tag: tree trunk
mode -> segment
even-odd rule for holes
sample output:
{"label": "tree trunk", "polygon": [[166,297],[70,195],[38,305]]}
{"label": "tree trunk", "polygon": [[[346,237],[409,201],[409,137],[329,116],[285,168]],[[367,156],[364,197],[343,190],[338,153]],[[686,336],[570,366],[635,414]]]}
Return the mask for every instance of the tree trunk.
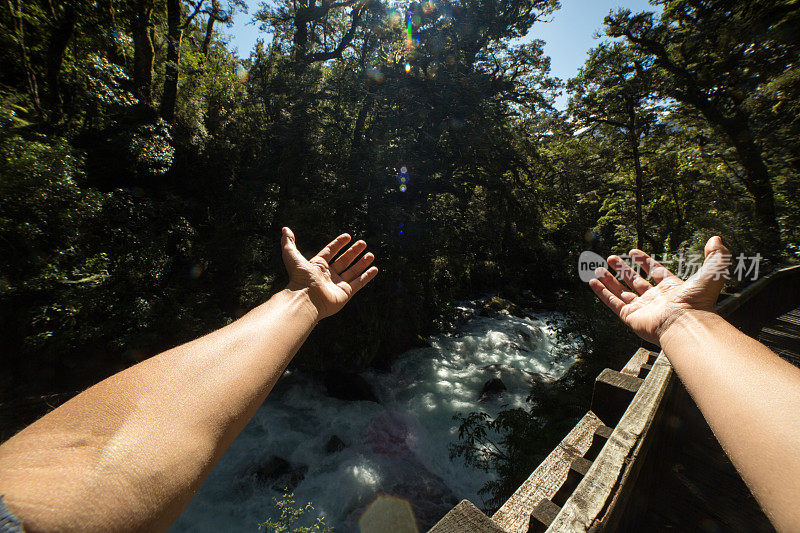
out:
{"label": "tree trunk", "polygon": [[203,55],[207,57],[209,53],[210,46],[213,35],[213,31],[215,23],[219,18],[219,0],[212,0],[212,8],[207,22],[205,36],[201,48]]}
{"label": "tree trunk", "polygon": [[737,155],[737,159],[744,169],[743,183],[754,202],[754,214],[758,229],[759,238],[764,249],[759,252],[766,256],[776,256],[780,250],[780,235],[774,198],[774,191],[767,167],[762,156],[762,151],[752,132],[748,118],[742,111],[737,111],[733,118],[728,118],[710,102],[695,95],[689,102],[699,110],[712,126],[719,128],[728,138]]}
{"label": "tree trunk", "polygon": [[78,16],[75,8],[69,4],[64,7],[64,17],[56,22],[56,26],[49,39],[47,50],[47,77],[48,93],[53,119],[61,115],[63,103],[61,91],[60,74],[65,51],[73,35]]}
{"label": "tree trunk", "polygon": [[167,0],[168,45],[163,94],[161,104],[161,116],[170,123],[174,120],[178,86],[181,49],[183,30],[181,24],[181,0]]}
{"label": "tree trunk", "polygon": [[753,135],[748,116],[741,110],[737,110],[733,117],[726,116],[716,105],[709,100],[697,89],[693,90],[677,99],[698,109],[710,124],[723,132],[736,152],[738,159],[744,170],[743,182],[754,203],[754,214],[760,241],[765,250],[759,252],[766,256],[776,256],[780,250],[780,235],[774,199],[774,191],[770,178],[768,169],[763,159],[761,147]]}
{"label": "tree trunk", "polygon": [[150,110],[153,106],[153,93],[152,89],[154,73],[154,50],[151,29],[152,25],[151,18],[153,10],[153,0],[138,0],[136,6],[136,13],[133,23],[133,30],[132,35],[134,43],[134,93],[139,102],[139,108]]}
{"label": "tree trunk", "polygon": [[27,81],[29,94],[32,104],[40,119],[43,117],[43,113],[40,102],[36,76],[30,61],[27,47],[25,43],[24,21],[21,0],[8,0],[8,4],[12,18],[17,39],[23,66]]}
{"label": "tree trunk", "polygon": [[754,213],[761,240],[766,249],[760,252],[766,256],[773,256],[778,254],[780,250],[780,235],[774,198],[774,191],[767,166],[764,162],[760,147],[754,138],[747,121],[740,118],[732,121],[725,121],[723,129],[730,140],[736,151],[738,159],[745,171],[745,186],[754,201]]}
{"label": "tree trunk", "polygon": [[630,140],[634,165],[635,199],[636,220],[637,248],[643,250],[646,237],[644,225],[643,207],[644,201],[643,196],[644,180],[644,176],[641,164],[641,156],[639,148],[639,141],[635,110],[631,107],[629,111],[630,124],[629,129]]}

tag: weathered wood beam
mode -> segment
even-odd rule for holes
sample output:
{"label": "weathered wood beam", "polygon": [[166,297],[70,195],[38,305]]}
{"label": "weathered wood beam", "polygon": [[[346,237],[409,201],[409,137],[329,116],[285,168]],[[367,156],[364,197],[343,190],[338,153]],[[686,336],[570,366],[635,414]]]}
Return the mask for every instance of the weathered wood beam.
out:
{"label": "weathered wood beam", "polygon": [[463,500],[438,522],[433,528],[429,530],[429,533],[463,533],[467,532],[482,533],[507,533],[504,529],[495,524],[492,520],[470,502],[467,500]]}
{"label": "weathered wood beam", "polygon": [[600,425],[595,431],[591,446],[584,456],[586,458],[592,461],[597,457],[604,446],[613,433],[613,429],[605,425]]}
{"label": "weathered wood beam", "polygon": [[673,376],[671,365],[662,352],[648,377],[640,387],[629,407],[615,428],[609,440],[557,517],[547,530],[553,532],[576,531],[586,531],[602,518],[601,514],[620,483],[626,466],[637,459],[634,452],[640,439],[650,428],[658,408]]}
{"label": "weathered wood beam", "polygon": [[583,457],[576,457],[573,461],[568,472],[567,479],[552,499],[554,504],[561,506],[567,501],[588,471],[593,462]]}
{"label": "weathered wood beam", "polygon": [[643,380],[638,377],[609,369],[606,369],[596,378],[592,400],[591,409],[608,427],[614,427],[625,412],[642,384]]}
{"label": "weathered wood beam", "polygon": [[528,529],[528,533],[544,533],[561,510],[561,507],[557,505],[550,500],[544,499],[539,502],[534,508],[532,512]]}
{"label": "weathered wood beam", "polygon": [[529,527],[530,519],[534,509],[542,500],[551,499],[566,481],[574,459],[583,456],[591,446],[596,430],[602,423],[593,412],[588,412],[553,451],[548,455],[531,475],[494,515],[492,519],[498,526],[512,533],[526,533]]}
{"label": "weathered wood beam", "polygon": [[620,371],[622,373],[634,376],[638,376],[639,373],[642,366],[646,364],[652,364],[656,359],[659,353],[650,351],[644,348],[640,348],[631,358],[626,364],[624,368]]}

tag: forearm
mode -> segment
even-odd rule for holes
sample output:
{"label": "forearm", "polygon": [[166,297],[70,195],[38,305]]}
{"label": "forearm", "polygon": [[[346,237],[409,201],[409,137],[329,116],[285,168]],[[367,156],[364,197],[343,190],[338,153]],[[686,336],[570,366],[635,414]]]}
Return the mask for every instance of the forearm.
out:
{"label": "forearm", "polygon": [[687,312],[661,336],[661,344],[676,372],[697,404],[718,439],[745,481],[778,529],[788,531],[800,530],[800,510],[797,506],[800,492],[800,370],[779,358],[763,345],[741,333],[714,312]]}
{"label": "forearm", "polygon": [[240,320],[216,332],[145,361],[85,391],[0,446],[0,493],[5,493],[9,507],[23,519],[29,529],[66,529],[97,530],[166,529],[184,508],[205,477],[254,414],[316,323],[317,311],[303,291],[283,291]]}

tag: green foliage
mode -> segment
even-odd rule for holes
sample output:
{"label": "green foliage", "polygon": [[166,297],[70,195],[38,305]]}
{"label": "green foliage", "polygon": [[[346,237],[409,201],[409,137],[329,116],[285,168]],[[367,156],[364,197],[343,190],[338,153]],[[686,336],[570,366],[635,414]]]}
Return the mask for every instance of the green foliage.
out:
{"label": "green foliage", "polygon": [[306,517],[315,510],[311,502],[301,507],[297,506],[293,493],[286,493],[280,498],[274,498],[275,508],[279,512],[279,516],[277,520],[269,518],[263,523],[258,524],[259,530],[264,529],[272,533],[332,533],[334,529],[326,525],[324,518],[318,517],[312,526],[306,526],[294,525],[298,522],[303,522]]}

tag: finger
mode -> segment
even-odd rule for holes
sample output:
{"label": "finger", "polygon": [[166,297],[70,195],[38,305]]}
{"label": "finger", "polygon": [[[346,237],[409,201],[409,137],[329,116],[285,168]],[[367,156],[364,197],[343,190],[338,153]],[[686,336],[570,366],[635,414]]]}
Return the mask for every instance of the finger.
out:
{"label": "finger", "polygon": [[367,253],[352,267],[341,275],[343,281],[350,283],[357,278],[371,265],[375,258],[372,253]]}
{"label": "finger", "polygon": [[351,264],[367,247],[366,241],[358,241],[339,257],[331,266],[333,271],[340,274],[348,268]]}
{"label": "finger", "polygon": [[661,264],[642,251],[634,248],[630,253],[631,258],[634,263],[640,266],[645,273],[654,280],[656,284],[660,283],[665,279],[676,276],[674,274]]}
{"label": "finger", "polygon": [[730,256],[730,252],[728,248],[724,245],[722,239],[718,236],[714,236],[709,240],[705,246],[704,251],[705,257],[708,258],[710,254],[717,252],[722,254],[726,254]]}
{"label": "finger", "polygon": [[285,226],[282,230],[282,237],[281,241],[282,247],[282,254],[285,265],[288,267],[299,262],[305,261],[305,259],[297,249],[295,237],[291,229]]}
{"label": "finger", "polygon": [[608,258],[607,262],[620,276],[623,280],[636,294],[641,295],[643,294],[653,286],[644,279],[624,262],[619,256],[613,255]]}
{"label": "finger", "polygon": [[378,273],[378,269],[375,267],[373,267],[368,270],[362,274],[354,281],[350,283],[351,288],[352,292],[351,296],[354,295],[367,285],[371,281],[375,278]]}
{"label": "finger", "polygon": [[349,234],[343,234],[338,237],[329,244],[318,253],[316,256],[330,263],[333,258],[350,242],[351,238]]}
{"label": "finger", "polygon": [[598,279],[594,279],[589,282],[590,287],[600,300],[618,316],[620,316],[622,310],[626,304],[621,299],[617,297],[601,282]]}
{"label": "finger", "polygon": [[630,303],[638,296],[632,292],[628,291],[626,287],[621,284],[607,269],[600,267],[595,273],[599,281],[615,296],[619,298],[626,304]]}

